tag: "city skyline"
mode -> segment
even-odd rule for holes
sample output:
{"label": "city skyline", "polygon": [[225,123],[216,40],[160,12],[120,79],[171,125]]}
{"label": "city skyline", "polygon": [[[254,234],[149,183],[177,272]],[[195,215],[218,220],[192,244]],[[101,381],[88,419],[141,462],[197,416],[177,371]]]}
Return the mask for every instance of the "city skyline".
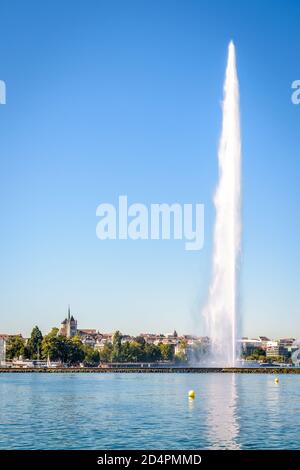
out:
{"label": "city skyline", "polygon": [[[135,332],[177,329],[192,334],[205,334],[201,311],[206,301],[211,269],[213,224],[215,216],[212,199],[218,179],[217,150],[221,128],[221,103],[228,42],[233,39],[236,46],[240,83],[243,167],[243,226],[240,307],[243,317],[242,333],[254,337],[264,331],[274,337],[294,335],[300,337],[298,282],[300,275],[299,235],[300,231],[298,178],[300,167],[298,148],[300,106],[292,103],[292,84],[299,78],[298,53],[300,49],[298,34],[299,3],[290,0],[285,10],[279,1],[261,3],[256,0],[248,4],[204,2],[149,4],[138,2],[108,4],[91,0],[88,7],[80,3],[70,16],[70,4],[56,1],[43,5],[36,1],[20,4],[16,10],[7,2],[1,6],[2,29],[0,33],[1,79],[6,83],[6,104],[0,107],[1,150],[0,175],[0,206],[2,221],[1,265],[0,278],[2,290],[0,298],[1,332],[13,332],[19,329],[28,335],[32,324],[37,323],[44,332],[59,323],[69,301],[86,325],[103,325],[104,331],[127,330],[129,325]],[[182,240],[98,240],[96,234],[96,208],[102,203],[116,204],[119,194],[127,194],[129,203],[200,203],[205,205],[205,233],[203,250],[197,252],[184,252]]]}
{"label": "city skyline", "polygon": [[[113,335],[117,330],[124,336],[136,337],[146,335],[166,336],[174,335],[174,331],[178,337],[183,337],[188,336],[198,338],[202,338],[209,337],[206,335],[199,335],[178,330],[177,328],[173,326],[166,331],[159,330],[151,331],[131,330],[130,328],[123,331],[117,328],[107,331],[95,325],[82,325],[76,314],[73,313],[69,304],[64,316],[58,324],[52,325],[49,329],[44,331],[41,329],[43,335],[49,333],[54,328],[58,328],[58,334],[68,336],[73,336],[77,334],[77,332],[85,332],[85,334],[100,334]],[[250,336],[245,334],[241,335],[237,338],[238,341],[245,340],[254,340],[260,338],[264,338],[269,341],[277,340],[285,338],[294,338],[295,341],[299,338],[294,335],[280,335],[277,337],[273,337],[270,335],[266,335],[261,332],[259,334]],[[25,335],[23,331],[5,332],[0,329],[0,337],[8,335],[8,336],[21,335],[25,338],[29,338],[31,333],[32,329],[39,326],[38,322],[31,325],[28,329],[28,333]],[[68,325],[73,322],[73,326],[68,326]],[[73,334],[69,333],[73,330]],[[94,333],[87,333],[92,331]]]}

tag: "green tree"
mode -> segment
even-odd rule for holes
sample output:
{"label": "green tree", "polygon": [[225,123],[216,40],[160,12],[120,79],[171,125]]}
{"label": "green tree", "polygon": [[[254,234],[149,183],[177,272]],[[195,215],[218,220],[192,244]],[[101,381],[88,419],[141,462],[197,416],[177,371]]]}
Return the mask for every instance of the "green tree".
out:
{"label": "green tree", "polygon": [[53,327],[50,332],[49,332],[47,336],[50,337],[57,337],[59,332],[59,329],[57,327]]}
{"label": "green tree", "polygon": [[254,348],[251,354],[254,356],[258,356],[256,357],[262,356],[266,356],[266,351],[263,349],[259,348],[255,348],[255,350]]}
{"label": "green tree", "polygon": [[162,359],[161,350],[159,346],[152,344],[145,343],[144,349],[145,361],[152,362],[156,362],[161,360]]}
{"label": "green tree", "polygon": [[35,359],[38,358],[41,353],[41,348],[43,337],[43,336],[38,326],[35,326],[32,331],[28,342],[28,346],[31,358]]}
{"label": "green tree", "polygon": [[103,348],[100,352],[100,360],[107,363],[110,362],[112,362],[112,358],[113,346],[111,343],[105,343],[105,344]]}
{"label": "green tree", "polygon": [[25,347],[25,343],[24,339],[20,336],[14,336],[10,337],[7,343],[6,350],[6,358],[10,360],[17,358],[24,355]]}
{"label": "green tree", "polygon": [[172,346],[173,345],[160,343],[159,346],[162,360],[167,361],[169,361],[173,359],[174,357],[174,347]]}
{"label": "green tree", "polygon": [[42,356],[44,359],[48,359],[56,361],[58,360],[63,361],[67,358],[66,343],[66,338],[62,336],[58,336],[58,328],[52,328],[51,332],[45,336],[42,341],[41,347],[42,351]]}
{"label": "green tree", "polygon": [[113,345],[112,356],[111,358],[112,362],[118,362],[121,360],[121,356],[122,344],[121,345],[122,336],[120,332],[121,331],[116,331],[113,336]]}
{"label": "green tree", "polygon": [[122,346],[122,351],[120,359],[119,357],[120,362],[132,362],[132,354],[133,354],[131,346],[129,341],[126,341]]}
{"label": "green tree", "polygon": [[77,364],[83,361],[85,355],[84,350],[83,344],[78,336],[76,336],[72,338],[68,338],[65,342],[65,354],[66,354],[64,362],[66,362],[70,365]]}
{"label": "green tree", "polygon": [[50,360],[59,361],[71,365],[77,364],[83,361],[84,357],[84,350],[82,342],[78,336],[71,338],[67,338],[64,336],[58,334],[58,329],[53,329],[50,333],[43,338],[41,346],[42,354],[45,359],[49,358]]}
{"label": "green tree", "polygon": [[122,349],[122,350],[124,357],[124,361],[127,362],[140,362],[144,360],[144,349],[140,342],[134,341],[129,341],[131,342],[126,342]]}
{"label": "green tree", "polygon": [[100,361],[100,357],[99,352],[92,347],[90,346],[84,346],[84,359],[83,361],[85,366],[96,366],[98,365]]}
{"label": "green tree", "polygon": [[186,339],[184,338],[182,338],[179,343],[179,350],[175,356],[174,358],[176,362],[181,363],[187,362],[188,359],[187,352],[188,343]]}

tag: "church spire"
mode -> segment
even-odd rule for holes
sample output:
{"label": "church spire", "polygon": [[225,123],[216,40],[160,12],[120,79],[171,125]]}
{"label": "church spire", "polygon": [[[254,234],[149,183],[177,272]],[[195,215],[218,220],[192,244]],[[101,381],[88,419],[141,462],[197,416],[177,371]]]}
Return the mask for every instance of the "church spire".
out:
{"label": "church spire", "polygon": [[70,305],[68,305],[68,321],[70,321]]}

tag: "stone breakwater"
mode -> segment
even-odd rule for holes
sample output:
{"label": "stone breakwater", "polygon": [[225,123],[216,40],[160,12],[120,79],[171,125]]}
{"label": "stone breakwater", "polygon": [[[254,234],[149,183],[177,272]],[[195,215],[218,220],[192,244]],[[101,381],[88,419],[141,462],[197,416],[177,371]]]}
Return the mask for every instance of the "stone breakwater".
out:
{"label": "stone breakwater", "polygon": [[0,374],[3,373],[157,373],[233,373],[245,373],[249,374],[253,373],[266,374],[300,374],[300,368],[268,367],[248,368],[244,367],[242,368],[236,367],[228,368],[208,367],[210,368],[202,367],[132,367],[128,368],[126,367],[80,368],[32,368],[21,369],[17,368],[8,368],[2,367],[0,370]]}

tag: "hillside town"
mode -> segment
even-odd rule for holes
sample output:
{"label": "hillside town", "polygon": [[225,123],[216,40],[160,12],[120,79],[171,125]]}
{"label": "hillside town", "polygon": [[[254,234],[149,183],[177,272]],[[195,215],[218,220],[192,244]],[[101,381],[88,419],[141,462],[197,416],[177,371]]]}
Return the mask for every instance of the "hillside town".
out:
{"label": "hillside town", "polygon": [[[117,331],[113,333],[102,332],[92,328],[80,329],[77,322],[69,307],[66,318],[62,321],[59,327],[55,327],[44,337],[38,326],[34,327],[29,338],[24,337],[20,334],[13,335],[5,334],[0,334],[0,365],[8,367],[70,367],[74,366],[105,367],[113,367],[119,364],[160,364],[205,364],[209,352],[210,342],[208,336],[184,335],[179,335],[176,330],[170,333],[140,333],[137,337]],[[240,352],[241,359],[249,364],[250,362],[269,364],[299,365],[299,344],[295,338],[284,338],[273,340],[265,336],[260,336],[254,339],[245,337],[239,339],[237,347]]]}

